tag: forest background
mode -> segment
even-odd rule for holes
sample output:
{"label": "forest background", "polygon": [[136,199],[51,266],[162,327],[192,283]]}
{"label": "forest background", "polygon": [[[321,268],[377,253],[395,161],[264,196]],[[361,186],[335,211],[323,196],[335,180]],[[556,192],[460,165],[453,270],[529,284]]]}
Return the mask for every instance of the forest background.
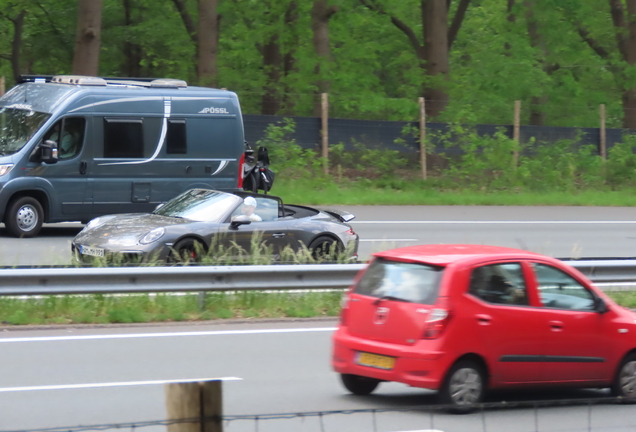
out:
{"label": "forest background", "polygon": [[[79,74],[109,76],[184,78],[189,84],[227,88],[239,94],[244,114],[295,116],[319,116],[320,94],[328,92],[331,108],[340,118],[415,121],[418,117],[418,97],[425,97],[427,120],[452,124],[454,138],[447,145],[461,148],[463,156],[446,158],[432,178],[420,185],[408,171],[416,163],[398,154],[359,145],[354,159],[336,145],[329,178],[321,178],[317,154],[293,146],[293,123],[273,125],[264,141],[279,159],[278,170],[297,178],[303,170],[315,170],[315,189],[337,184],[337,188],[364,186],[382,189],[425,189],[447,196],[449,191],[476,189],[489,193],[508,193],[558,191],[572,193],[622,191],[631,188],[634,170],[633,139],[626,134],[624,142],[611,148],[607,163],[592,148],[576,145],[576,140],[548,144],[532,143],[532,153],[512,160],[515,143],[504,136],[478,137],[469,126],[477,124],[512,124],[514,100],[522,101],[521,124],[543,126],[599,127],[599,105],[605,104],[607,127],[636,129],[636,0],[129,0],[0,0],[0,75],[6,76],[9,88],[20,74]],[[277,185],[292,195],[281,174]],[[322,201],[304,193],[304,201]],[[621,205],[632,205],[626,196]]]}

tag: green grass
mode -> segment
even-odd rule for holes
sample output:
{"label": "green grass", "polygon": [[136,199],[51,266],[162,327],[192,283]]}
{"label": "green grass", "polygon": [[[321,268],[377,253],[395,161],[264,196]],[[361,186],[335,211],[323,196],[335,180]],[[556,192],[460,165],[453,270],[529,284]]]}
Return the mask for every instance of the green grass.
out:
{"label": "green grass", "polygon": [[[197,292],[184,295],[145,294],[122,296],[87,295],[83,296],[49,296],[27,299],[0,297],[0,321],[5,325],[107,324],[112,323],[187,322],[241,318],[248,319],[289,317],[293,318],[334,317],[339,315],[342,292],[274,293],[267,293],[256,291],[233,293],[207,293],[203,302]],[[636,308],[636,291],[631,292],[607,292],[620,305],[630,308]]]}
{"label": "green grass", "polygon": [[38,298],[20,298],[0,297],[0,322],[5,325],[49,324],[96,324],[119,323],[172,322],[228,319],[233,318],[267,318],[335,316],[339,313],[339,303],[342,296],[342,292],[298,293],[267,293],[255,291],[232,293],[206,293],[204,300],[196,293],[181,295],[158,294],[154,295],[148,294],[121,296],[90,295],[78,296],[46,296]]}
{"label": "green grass", "polygon": [[417,180],[412,182],[398,181],[394,182],[388,181],[344,181],[340,183],[329,181],[318,182],[306,179],[278,179],[271,193],[282,197],[285,203],[294,204],[317,205],[466,205],[564,206],[636,206],[636,188],[626,187],[620,190],[600,189],[592,189],[577,191],[556,191],[538,192],[509,190],[499,191],[487,191],[476,189],[468,189],[460,190],[436,187],[435,182],[428,183]]}

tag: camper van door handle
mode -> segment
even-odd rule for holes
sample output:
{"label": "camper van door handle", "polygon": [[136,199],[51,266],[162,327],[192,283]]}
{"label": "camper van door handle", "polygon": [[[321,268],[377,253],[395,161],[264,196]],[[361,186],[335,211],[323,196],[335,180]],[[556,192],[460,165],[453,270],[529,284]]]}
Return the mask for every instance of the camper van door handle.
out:
{"label": "camper van door handle", "polygon": [[82,175],[86,174],[87,168],[87,162],[85,161],[81,161],[79,171],[81,175]]}

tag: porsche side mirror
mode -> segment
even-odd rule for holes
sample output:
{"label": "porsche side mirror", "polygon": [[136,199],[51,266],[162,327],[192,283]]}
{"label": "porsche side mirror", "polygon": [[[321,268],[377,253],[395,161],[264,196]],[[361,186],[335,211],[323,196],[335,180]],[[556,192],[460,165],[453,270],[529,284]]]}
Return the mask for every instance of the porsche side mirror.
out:
{"label": "porsche side mirror", "polygon": [[236,230],[239,226],[243,225],[247,225],[251,224],[251,220],[247,216],[243,215],[239,215],[239,216],[234,217],[230,225],[230,229]]}

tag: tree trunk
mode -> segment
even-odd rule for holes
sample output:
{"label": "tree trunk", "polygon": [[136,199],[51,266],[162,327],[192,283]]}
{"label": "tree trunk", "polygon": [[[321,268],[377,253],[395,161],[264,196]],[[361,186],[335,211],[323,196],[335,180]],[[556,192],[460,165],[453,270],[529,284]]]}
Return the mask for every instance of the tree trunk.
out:
{"label": "tree trunk", "polygon": [[217,6],[218,0],[198,0],[199,23],[198,26],[198,65],[197,72],[199,85],[211,87],[216,87],[218,83],[217,58],[218,42],[218,21]]}
{"label": "tree trunk", "polygon": [[424,45],[422,50],[423,56],[423,62],[422,66],[427,76],[431,78],[425,85],[423,94],[426,99],[427,116],[436,117],[444,110],[448,102],[448,96],[446,88],[449,70],[448,16],[448,12],[446,0],[421,0],[421,8],[423,28]]}
{"label": "tree trunk", "polygon": [[[143,75],[141,68],[141,63],[143,52],[141,46],[126,40],[123,49],[125,57],[122,69],[126,76],[131,77],[139,77]],[[132,14],[133,7],[132,4],[132,0],[123,0],[123,4],[125,17],[125,26],[130,27],[134,25]]]}
{"label": "tree trunk", "polygon": [[281,68],[283,59],[278,40],[278,35],[274,35],[269,40],[262,48],[263,58],[263,68],[266,75],[266,81],[262,98],[262,106],[261,111],[263,115],[274,115],[278,113],[281,107],[281,97],[279,88],[279,84],[281,77]]}
{"label": "tree trunk", "polygon": [[[622,46],[623,59],[631,66],[636,65],[636,0],[626,0],[627,17],[623,21],[623,26],[626,31],[622,34],[619,40],[619,48]],[[624,89],[622,97],[623,111],[623,128],[636,129],[636,86],[632,85]],[[620,3],[620,0],[611,0],[611,3]],[[624,81],[629,83],[627,76]]]}
{"label": "tree trunk", "polygon": [[27,11],[23,10],[13,19],[12,19],[14,27],[13,38],[11,45],[12,48],[11,59],[12,70],[15,82],[18,82],[19,78],[21,74],[21,46],[23,29],[24,19]]}
{"label": "tree trunk", "polygon": [[[290,3],[285,15],[285,20],[286,28],[290,29],[292,36],[289,50],[283,55],[283,75],[286,77],[297,70],[295,56],[299,41],[298,33],[296,29],[297,22],[299,18],[297,1],[293,0]],[[289,115],[294,112],[295,102],[295,98],[291,97],[289,88],[286,84],[283,91],[283,99],[282,103],[285,114]]]}
{"label": "tree trunk", "polygon": [[321,99],[320,95],[323,93],[328,93],[330,89],[330,80],[324,76],[324,64],[331,60],[331,53],[330,49],[328,24],[331,17],[339,9],[335,6],[328,6],[328,0],[314,0],[311,16],[312,20],[313,43],[315,52],[318,58],[318,62],[315,67],[316,83],[317,89],[315,93],[314,104],[314,116],[319,117],[321,114]]}
{"label": "tree trunk", "polygon": [[101,27],[102,5],[102,0],[78,0],[78,15],[76,39],[73,64],[73,74],[82,75],[97,76],[99,69],[99,62]]}

